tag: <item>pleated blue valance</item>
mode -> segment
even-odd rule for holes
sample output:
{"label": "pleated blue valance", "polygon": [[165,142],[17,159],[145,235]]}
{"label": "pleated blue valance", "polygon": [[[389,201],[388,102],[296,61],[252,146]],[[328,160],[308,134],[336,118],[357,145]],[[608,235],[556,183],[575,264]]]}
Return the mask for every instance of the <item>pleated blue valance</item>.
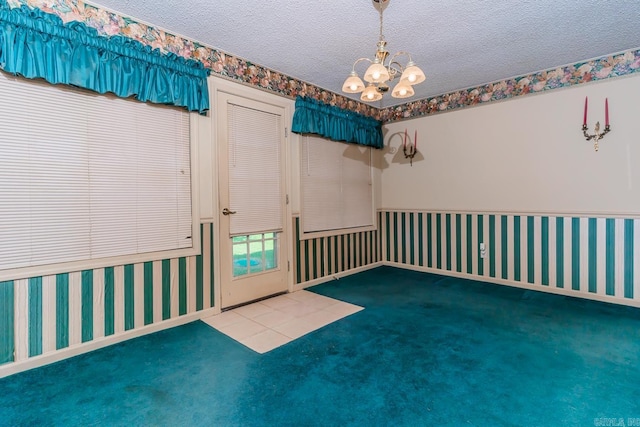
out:
{"label": "pleated blue valance", "polygon": [[132,96],[143,102],[175,105],[204,114],[209,108],[207,81],[208,71],[199,61],[187,60],[172,53],[164,54],[134,40],[121,36],[106,37],[99,35],[95,29],[75,21],[64,24],[58,16],[24,6],[11,9],[5,0],[0,0],[0,68],[12,74],[18,74],[28,78],[42,78],[53,84],[71,85],[102,93],[111,92],[120,97],[127,98]]}
{"label": "pleated blue valance", "polygon": [[316,134],[332,140],[358,144],[378,148],[383,148],[383,139],[381,123],[373,118],[334,106],[328,105],[313,99],[299,96],[296,100],[292,126],[292,132],[304,134]]}

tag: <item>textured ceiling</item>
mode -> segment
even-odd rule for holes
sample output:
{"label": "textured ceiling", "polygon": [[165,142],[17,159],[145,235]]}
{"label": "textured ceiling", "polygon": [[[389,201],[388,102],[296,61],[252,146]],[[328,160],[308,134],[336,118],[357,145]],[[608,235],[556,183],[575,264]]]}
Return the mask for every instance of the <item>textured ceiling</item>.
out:
{"label": "textured ceiling", "polygon": [[[427,76],[427,81],[415,87],[415,97],[399,100],[387,95],[374,106],[386,107],[461,89],[630,49],[640,47],[640,0],[391,0],[384,14],[384,33],[390,53],[402,50],[409,51]],[[332,1],[328,0],[240,0],[228,1],[193,0],[101,0],[96,4],[197,41],[339,94],[356,58],[374,56],[379,31],[379,16],[371,0]],[[367,65],[362,62],[357,69],[361,77]],[[360,94],[343,94],[358,100]]]}

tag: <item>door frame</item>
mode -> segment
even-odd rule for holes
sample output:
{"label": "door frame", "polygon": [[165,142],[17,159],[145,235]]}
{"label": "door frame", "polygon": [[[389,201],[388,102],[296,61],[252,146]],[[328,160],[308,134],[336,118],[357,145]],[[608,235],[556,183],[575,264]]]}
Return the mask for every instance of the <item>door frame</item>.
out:
{"label": "door frame", "polygon": [[283,108],[283,122],[286,130],[284,138],[284,155],[283,174],[285,193],[289,201],[285,206],[283,214],[283,231],[280,245],[283,252],[286,265],[281,266],[285,271],[285,278],[288,292],[294,291],[293,256],[292,199],[292,169],[291,156],[292,138],[298,138],[291,131],[292,114],[295,105],[293,100],[211,75],[209,80],[210,103],[213,107],[211,117],[211,129],[212,153],[211,166],[215,172],[211,173],[213,180],[212,197],[214,229],[216,234],[214,255],[216,263],[215,280],[215,294],[216,308],[221,311],[222,303],[221,246],[222,238],[229,238],[221,235],[221,222],[222,218],[220,202],[220,192],[219,163],[221,155],[218,140],[218,127],[219,113],[216,107],[220,98],[219,94],[223,93]]}

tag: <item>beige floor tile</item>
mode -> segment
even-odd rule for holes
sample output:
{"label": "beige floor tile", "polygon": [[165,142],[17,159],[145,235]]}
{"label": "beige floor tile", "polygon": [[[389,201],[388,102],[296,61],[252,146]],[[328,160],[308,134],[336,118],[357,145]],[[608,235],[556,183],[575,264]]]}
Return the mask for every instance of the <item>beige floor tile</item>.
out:
{"label": "beige floor tile", "polygon": [[319,295],[317,295],[312,299],[311,299],[307,302],[306,303],[320,310],[320,309],[324,309],[327,307],[335,304],[341,302],[332,298],[327,297]]}
{"label": "beige floor tile", "polygon": [[289,298],[285,295],[282,295],[262,301],[260,303],[272,308],[278,309],[298,303],[293,299]]}
{"label": "beige floor tile", "polygon": [[263,325],[246,318],[245,317],[242,321],[221,327],[216,328],[223,333],[236,340],[240,341],[251,336],[267,330],[267,328]]}
{"label": "beige floor tile", "polygon": [[324,310],[332,312],[337,314],[341,314],[344,317],[358,312],[359,311],[363,310],[363,307],[343,302],[339,302],[339,303],[328,306],[323,309]]}
{"label": "beige floor tile", "polygon": [[276,331],[290,338],[295,339],[299,338],[304,335],[316,329],[318,329],[302,319],[295,319],[273,328]]}
{"label": "beige floor tile", "polygon": [[291,338],[270,329],[264,331],[240,341],[244,345],[259,353],[265,353],[290,342]]}
{"label": "beige floor tile", "polygon": [[279,311],[288,314],[294,317],[301,317],[317,311],[318,309],[310,305],[309,305],[300,302],[293,305],[286,306],[277,310]]}
{"label": "beige floor tile", "polygon": [[232,311],[228,311],[220,314],[202,319],[206,323],[215,328],[224,327],[242,321],[244,317]]}
{"label": "beige floor tile", "polygon": [[255,303],[251,304],[245,306],[239,307],[233,310],[232,311],[245,317],[252,319],[258,316],[265,314],[270,313],[274,311],[274,309],[265,305],[260,302]]}
{"label": "beige floor tile", "polygon": [[311,301],[314,300],[320,296],[320,295],[305,290],[301,290],[288,294],[287,295],[288,298],[303,302]]}
{"label": "beige floor tile", "polygon": [[309,315],[300,318],[300,320],[304,322],[314,329],[318,329],[322,327],[337,321],[346,316],[340,314],[324,310],[320,310],[309,314]]}
{"label": "beige floor tile", "polygon": [[294,319],[293,316],[278,310],[273,310],[272,312],[261,315],[251,319],[259,323],[264,325],[269,328],[273,328],[274,327],[282,324]]}

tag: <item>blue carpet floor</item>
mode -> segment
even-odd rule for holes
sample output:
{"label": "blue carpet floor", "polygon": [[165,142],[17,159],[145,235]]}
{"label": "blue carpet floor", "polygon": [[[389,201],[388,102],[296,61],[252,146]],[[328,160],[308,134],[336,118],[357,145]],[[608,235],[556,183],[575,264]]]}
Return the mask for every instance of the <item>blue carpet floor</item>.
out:
{"label": "blue carpet floor", "polygon": [[311,291],[366,307],[362,311],[264,355],[257,354],[199,321],[140,338],[0,380],[0,425],[261,425],[304,426],[361,425],[590,426],[621,419],[627,424],[640,416],[640,310],[429,274],[382,267],[315,287]]}

